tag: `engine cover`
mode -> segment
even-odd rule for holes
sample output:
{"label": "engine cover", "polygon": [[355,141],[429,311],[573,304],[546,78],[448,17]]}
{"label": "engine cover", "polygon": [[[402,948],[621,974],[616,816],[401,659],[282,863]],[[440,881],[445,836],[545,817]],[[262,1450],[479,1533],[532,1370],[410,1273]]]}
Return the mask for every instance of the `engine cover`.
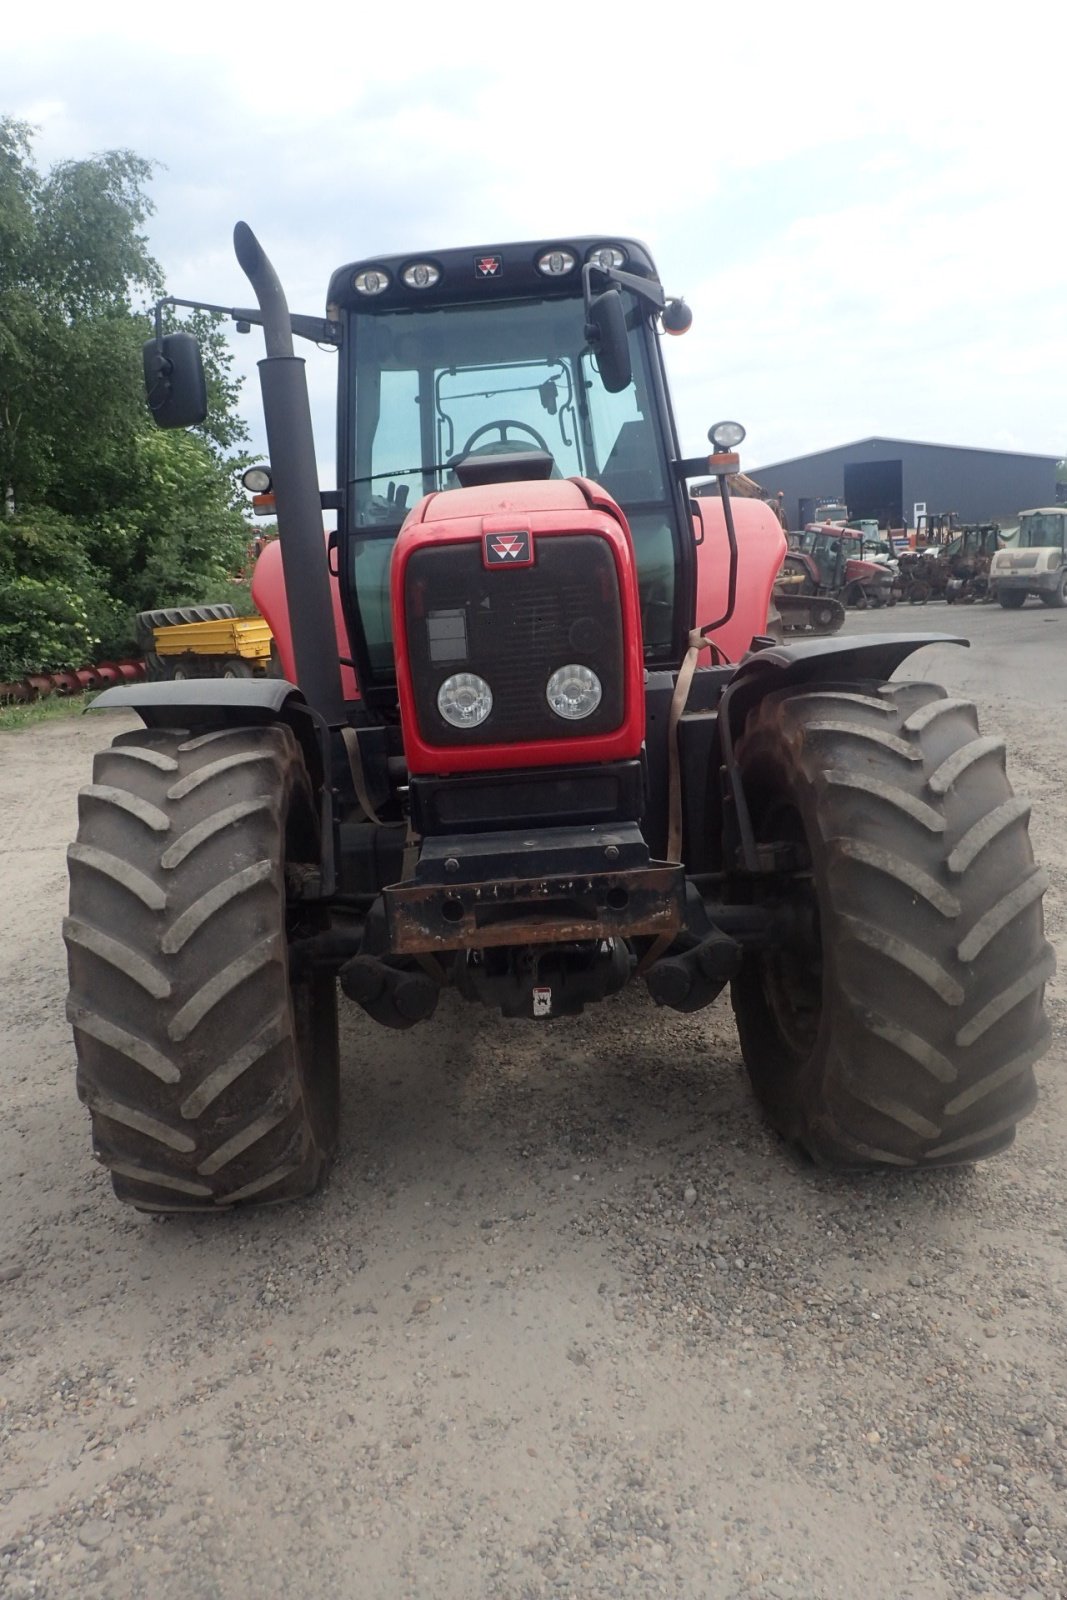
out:
{"label": "engine cover", "polygon": [[[644,737],[643,656],[635,560],[626,517],[600,487],[579,479],[487,485],[429,495],[412,510],[397,539],[391,566],[391,604],[404,746],[410,772],[415,775],[486,771],[632,759],[640,753]],[[474,674],[491,687],[493,709],[479,726],[454,727],[437,708],[440,687],[455,674]],[[602,687],[599,703],[589,716],[562,718],[547,701],[547,685],[554,671],[574,664],[594,672]]]}

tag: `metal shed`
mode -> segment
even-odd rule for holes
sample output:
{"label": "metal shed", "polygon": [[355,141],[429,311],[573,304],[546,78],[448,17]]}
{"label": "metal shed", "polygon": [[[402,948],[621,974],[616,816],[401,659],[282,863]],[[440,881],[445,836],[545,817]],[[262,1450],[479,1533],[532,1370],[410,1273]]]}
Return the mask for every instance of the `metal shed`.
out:
{"label": "metal shed", "polygon": [[817,500],[844,500],[852,517],[876,517],[883,526],[914,525],[917,506],[932,514],[955,511],[964,522],[1013,521],[1020,509],[1056,501],[1057,457],[942,445],[882,437],[871,437],[822,451],[749,469],[770,497],[783,489],[789,525],[797,529],[811,520]]}

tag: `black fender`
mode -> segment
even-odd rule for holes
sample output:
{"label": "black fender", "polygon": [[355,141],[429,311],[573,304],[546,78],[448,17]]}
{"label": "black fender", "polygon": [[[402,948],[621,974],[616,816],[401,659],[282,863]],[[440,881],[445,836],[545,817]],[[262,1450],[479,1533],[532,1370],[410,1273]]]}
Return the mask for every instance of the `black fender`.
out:
{"label": "black fender", "polygon": [[724,777],[724,860],[729,861],[738,847],[748,872],[757,870],[756,854],[747,804],[732,749],[752,708],[768,693],[795,686],[849,682],[864,679],[885,681],[908,656],[927,645],[953,644],[969,648],[970,641],[953,634],[870,634],[862,639],[836,636],[769,647],[744,657],[720,701],[714,741],[714,761]]}
{"label": "black fender", "polygon": [[855,636],[833,636],[774,646],[752,653],[740,662],[720,706],[720,716],[728,717],[730,735],[738,736],[752,707],[768,692],[796,685],[849,681],[861,678],[885,681],[910,654],[928,645],[953,644],[968,648],[971,641],[955,635],[927,633],[875,633],[858,640]]}
{"label": "black fender", "polygon": [[148,728],[187,727],[201,729],[282,722],[289,726],[301,745],[315,789],[330,788],[324,781],[330,770],[330,730],[324,719],[307,703],[301,689],[282,679],[268,677],[248,679],[197,678],[179,681],[143,682],[106,689],[94,698],[88,711],[129,709],[137,713]]}

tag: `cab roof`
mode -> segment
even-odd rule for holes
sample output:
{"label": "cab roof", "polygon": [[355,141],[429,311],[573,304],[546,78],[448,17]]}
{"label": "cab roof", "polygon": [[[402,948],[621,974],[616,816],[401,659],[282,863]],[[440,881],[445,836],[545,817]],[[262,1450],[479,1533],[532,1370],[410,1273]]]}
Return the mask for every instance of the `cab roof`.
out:
{"label": "cab roof", "polygon": [[[428,308],[436,304],[452,304],[534,296],[573,295],[581,292],[583,264],[594,250],[614,245],[625,253],[622,271],[659,281],[649,249],[641,242],[616,235],[606,234],[430,251],[372,257],[346,264],[333,273],[328,290],[327,315],[334,318],[341,308],[373,311]],[[403,271],[422,263],[434,267],[440,275],[431,287],[415,288],[404,283]],[[574,257],[574,266],[561,275],[547,275],[538,268],[538,261],[551,252],[565,252]],[[359,293],[353,284],[360,273],[374,271],[388,275],[388,287],[376,294]]]}

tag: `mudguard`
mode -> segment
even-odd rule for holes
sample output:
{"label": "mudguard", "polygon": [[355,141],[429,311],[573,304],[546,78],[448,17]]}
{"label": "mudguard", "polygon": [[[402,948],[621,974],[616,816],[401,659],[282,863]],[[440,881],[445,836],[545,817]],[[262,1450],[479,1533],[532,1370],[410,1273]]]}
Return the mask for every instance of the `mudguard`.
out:
{"label": "mudguard", "polygon": [[95,697],[88,711],[133,709],[148,728],[247,726],[251,723],[281,721],[291,727],[303,750],[313,782],[318,786],[329,767],[329,728],[322,718],[307,704],[301,690],[291,683],[277,678],[240,679],[202,678],[178,681],[146,682],[108,689]]}
{"label": "mudguard", "polygon": [[855,637],[824,638],[772,647],[751,654],[741,664],[721,699],[715,731],[710,772],[724,771],[733,803],[727,854],[737,845],[748,870],[757,870],[757,856],[747,802],[733,751],[751,709],[767,694],[785,688],[822,683],[853,683],[858,679],[887,680],[904,659],[922,647],[935,644],[952,644],[969,647],[968,639],[942,634],[875,634],[858,641]]}
{"label": "mudguard", "polygon": [[887,680],[906,657],[927,645],[952,644],[967,648],[971,641],[953,634],[870,634],[861,639],[854,636],[832,636],[773,646],[748,655],[740,664],[723,699],[721,711],[728,713],[731,733],[738,734],[751,707],[765,694],[782,688],[816,682],[853,681],[858,678]]}

